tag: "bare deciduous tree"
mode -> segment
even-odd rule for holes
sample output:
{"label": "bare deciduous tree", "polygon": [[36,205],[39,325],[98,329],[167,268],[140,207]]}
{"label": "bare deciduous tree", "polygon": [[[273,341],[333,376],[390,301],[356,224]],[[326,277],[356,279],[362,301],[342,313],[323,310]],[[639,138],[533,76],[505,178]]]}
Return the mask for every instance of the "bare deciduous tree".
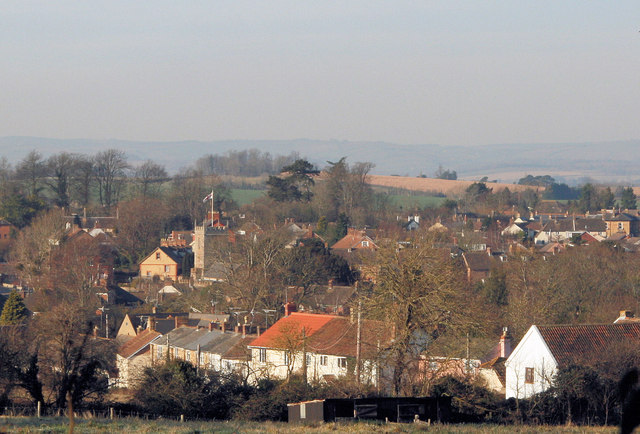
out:
{"label": "bare deciduous tree", "polygon": [[119,195],[123,179],[126,174],[125,170],[129,167],[124,152],[116,149],[108,149],[97,154],[94,158],[94,167],[95,177],[98,183],[99,197],[101,205],[109,209],[118,202]]}
{"label": "bare deciduous tree", "polygon": [[148,160],[134,170],[134,175],[137,186],[137,189],[140,195],[145,198],[149,196],[153,197],[157,197],[160,191],[159,187],[161,183],[167,181],[168,177],[165,167],[153,162],[152,160]]}

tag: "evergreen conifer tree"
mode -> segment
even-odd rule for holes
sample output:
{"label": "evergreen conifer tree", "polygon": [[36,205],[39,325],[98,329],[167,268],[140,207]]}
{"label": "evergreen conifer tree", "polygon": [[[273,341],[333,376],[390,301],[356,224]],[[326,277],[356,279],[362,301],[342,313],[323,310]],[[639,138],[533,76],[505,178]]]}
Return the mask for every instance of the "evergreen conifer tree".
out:
{"label": "evergreen conifer tree", "polygon": [[20,324],[28,315],[27,310],[20,296],[16,291],[12,291],[5,303],[0,318],[0,325],[13,325]]}

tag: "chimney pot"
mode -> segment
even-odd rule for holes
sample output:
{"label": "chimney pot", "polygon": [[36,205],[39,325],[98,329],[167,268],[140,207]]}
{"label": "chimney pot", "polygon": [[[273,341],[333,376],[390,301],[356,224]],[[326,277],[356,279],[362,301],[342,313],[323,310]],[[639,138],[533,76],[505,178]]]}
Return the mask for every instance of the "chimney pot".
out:
{"label": "chimney pot", "polygon": [[259,326],[256,327],[257,336],[259,337],[261,333],[261,327]]}

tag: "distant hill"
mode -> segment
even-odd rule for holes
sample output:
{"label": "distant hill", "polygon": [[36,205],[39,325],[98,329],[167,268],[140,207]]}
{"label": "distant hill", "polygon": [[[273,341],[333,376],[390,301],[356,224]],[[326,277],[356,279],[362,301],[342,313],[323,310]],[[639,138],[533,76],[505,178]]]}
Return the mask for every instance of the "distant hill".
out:
{"label": "distant hill", "polygon": [[[367,176],[367,182],[372,185],[388,187],[416,191],[441,193],[447,195],[462,194],[474,181],[454,180],[449,180],[426,178],[375,175]],[[508,188],[513,192],[526,190],[527,188],[531,188],[543,191],[545,187],[534,187],[522,185],[499,183],[488,183],[487,186],[495,192]]]}
{"label": "distant hill", "polygon": [[346,155],[349,162],[366,161],[376,165],[371,173],[382,175],[400,175],[413,177],[423,174],[432,177],[439,165],[457,172],[460,179],[475,180],[484,176],[503,182],[513,182],[527,174],[548,174],[563,182],[578,182],[588,178],[617,182],[640,184],[640,152],[640,140],[595,143],[509,144],[476,146],[404,145],[381,142],[354,142],[350,141],[298,139],[292,140],[236,140],[214,141],[149,142],[121,140],[57,139],[30,137],[0,137],[0,153],[14,163],[20,160],[31,150],[36,149],[45,156],[64,151],[92,154],[107,148],[118,148],[126,151],[130,161],[135,164],[150,158],[157,162],[165,165],[170,172],[175,172],[181,168],[192,164],[200,157],[206,154],[222,154],[229,150],[258,149],[284,155],[296,150],[302,156],[321,167]]}

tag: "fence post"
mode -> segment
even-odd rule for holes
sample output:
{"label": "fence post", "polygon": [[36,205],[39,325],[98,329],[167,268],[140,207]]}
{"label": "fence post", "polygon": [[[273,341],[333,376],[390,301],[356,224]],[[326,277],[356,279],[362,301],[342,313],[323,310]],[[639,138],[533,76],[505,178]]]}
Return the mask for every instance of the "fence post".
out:
{"label": "fence post", "polygon": [[37,417],[38,419],[41,418],[41,401],[38,401],[37,404]]}
{"label": "fence post", "polygon": [[110,407],[110,420],[113,420],[114,418],[114,411],[113,407]]}

